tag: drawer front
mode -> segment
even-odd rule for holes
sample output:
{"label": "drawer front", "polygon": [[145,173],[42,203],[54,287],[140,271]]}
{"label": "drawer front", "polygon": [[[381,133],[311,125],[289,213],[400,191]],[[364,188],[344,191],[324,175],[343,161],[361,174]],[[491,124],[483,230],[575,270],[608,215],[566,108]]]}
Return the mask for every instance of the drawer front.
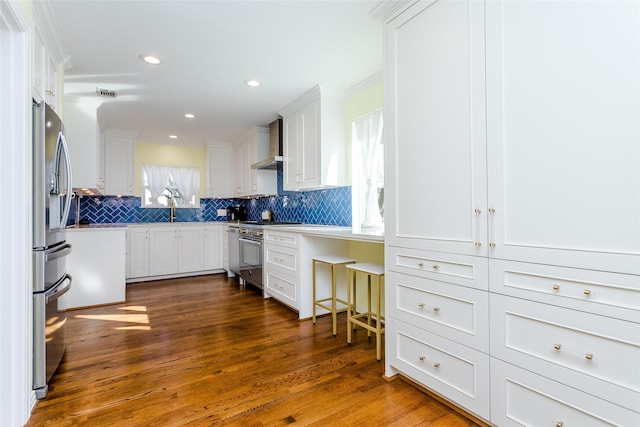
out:
{"label": "drawer front", "polygon": [[414,249],[389,246],[386,249],[385,262],[388,270],[399,272],[416,276],[484,290],[488,290],[488,262],[487,258],[432,252]]}
{"label": "drawer front", "polygon": [[396,320],[391,319],[386,328],[388,355],[390,365],[397,369],[406,376],[428,388],[433,390],[482,418],[489,419],[489,356],[480,352]]}
{"label": "drawer front", "polygon": [[297,233],[290,233],[284,232],[265,229],[263,235],[264,243],[267,244],[271,243],[292,248],[299,248],[300,242],[300,235]]}
{"label": "drawer front", "polygon": [[491,355],[539,373],[631,409],[637,409],[640,396],[640,324],[633,323],[495,294],[490,295],[492,332],[491,337]]}
{"label": "drawer front", "polygon": [[267,293],[274,298],[291,307],[297,310],[299,309],[298,300],[298,285],[293,278],[283,274],[279,274],[276,272],[268,272],[265,276],[266,282],[264,286]]}
{"label": "drawer front", "polygon": [[640,322],[640,276],[574,269],[570,268],[491,259],[489,263],[490,290],[495,292],[589,312],[636,322]]}
{"label": "drawer front", "polygon": [[273,245],[265,245],[265,267],[269,270],[273,269],[285,272],[291,274],[298,275],[298,251]]}
{"label": "drawer front", "polygon": [[595,397],[576,389],[572,388],[493,358],[491,358],[491,423],[502,426],[587,426],[594,427],[601,426],[640,426],[640,413],[629,410]]}
{"label": "drawer front", "polygon": [[393,272],[389,272],[386,278],[386,285],[389,291],[388,296],[388,309],[391,315],[405,322],[484,352],[489,353],[489,299],[488,292]]}

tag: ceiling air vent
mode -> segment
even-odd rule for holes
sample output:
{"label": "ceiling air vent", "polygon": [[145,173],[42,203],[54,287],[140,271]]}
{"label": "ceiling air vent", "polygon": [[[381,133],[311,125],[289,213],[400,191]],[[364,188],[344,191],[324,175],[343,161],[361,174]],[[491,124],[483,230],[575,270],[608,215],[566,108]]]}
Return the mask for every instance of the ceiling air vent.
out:
{"label": "ceiling air vent", "polygon": [[102,97],[111,98],[116,98],[117,96],[117,92],[113,90],[106,89],[100,88],[96,88],[96,92],[98,96]]}

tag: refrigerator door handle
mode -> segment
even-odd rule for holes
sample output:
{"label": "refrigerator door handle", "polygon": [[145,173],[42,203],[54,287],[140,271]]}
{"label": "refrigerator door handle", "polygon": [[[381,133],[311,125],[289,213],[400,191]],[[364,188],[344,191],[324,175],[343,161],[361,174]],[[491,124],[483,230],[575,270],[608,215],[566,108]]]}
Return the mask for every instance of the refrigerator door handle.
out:
{"label": "refrigerator door handle", "polygon": [[72,245],[67,243],[59,247],[54,251],[45,255],[45,262],[50,261],[69,255],[72,251]]}
{"label": "refrigerator door handle", "polygon": [[[48,291],[45,294],[45,304],[49,304],[51,302],[56,300],[70,290],[72,282],[72,278],[70,274],[66,274],[61,280],[58,285],[54,286]],[[66,283],[62,283],[66,281]]]}
{"label": "refrigerator door handle", "polygon": [[65,158],[66,173],[67,181],[67,185],[65,191],[66,195],[64,208],[63,213],[60,224],[61,228],[65,227],[68,219],[72,198],[72,178],[71,161],[68,146],[65,137],[61,132],[59,135],[59,144],[61,145]]}

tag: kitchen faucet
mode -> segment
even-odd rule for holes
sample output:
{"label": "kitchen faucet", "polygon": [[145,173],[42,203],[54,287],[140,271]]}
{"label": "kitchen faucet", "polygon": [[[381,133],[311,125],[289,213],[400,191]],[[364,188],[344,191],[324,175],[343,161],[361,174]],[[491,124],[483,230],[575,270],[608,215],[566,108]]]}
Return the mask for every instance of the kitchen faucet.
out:
{"label": "kitchen faucet", "polygon": [[175,221],[176,217],[175,213],[176,205],[175,200],[173,199],[171,199],[170,206],[170,222],[172,223]]}

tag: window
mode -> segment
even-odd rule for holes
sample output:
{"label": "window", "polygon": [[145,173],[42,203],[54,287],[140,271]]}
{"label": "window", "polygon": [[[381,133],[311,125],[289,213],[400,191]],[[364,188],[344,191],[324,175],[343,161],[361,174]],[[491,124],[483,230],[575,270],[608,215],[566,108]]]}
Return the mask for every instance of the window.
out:
{"label": "window", "polygon": [[142,180],[144,192],[141,203],[142,207],[149,207],[158,208],[174,206],[180,208],[200,208],[199,189],[200,176],[198,168],[176,167],[145,164],[142,167]]}
{"label": "window", "polygon": [[353,227],[368,228],[382,228],[384,221],[384,190],[383,119],[382,110],[380,109],[352,121],[352,191],[353,195],[352,210]]}

